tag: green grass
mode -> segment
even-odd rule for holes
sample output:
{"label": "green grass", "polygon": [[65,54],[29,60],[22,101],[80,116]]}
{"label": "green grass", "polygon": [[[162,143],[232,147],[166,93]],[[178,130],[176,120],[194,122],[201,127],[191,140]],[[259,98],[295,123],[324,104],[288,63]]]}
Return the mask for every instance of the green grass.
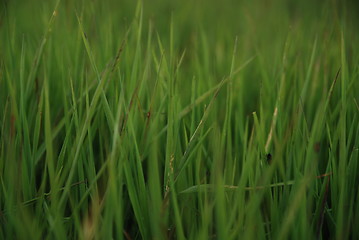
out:
{"label": "green grass", "polygon": [[359,36],[357,28],[359,6],[353,1],[229,1],[202,0],[198,1],[56,1],[3,1],[0,9],[0,239],[308,239],[358,239],[359,213]]}

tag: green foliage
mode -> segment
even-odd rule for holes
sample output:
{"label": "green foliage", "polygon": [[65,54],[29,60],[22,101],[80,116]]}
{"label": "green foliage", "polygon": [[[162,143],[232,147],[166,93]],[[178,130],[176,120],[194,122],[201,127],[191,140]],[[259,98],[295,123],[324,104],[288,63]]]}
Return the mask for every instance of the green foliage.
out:
{"label": "green foliage", "polygon": [[296,239],[358,239],[359,211],[359,163],[359,65],[358,5],[353,1],[217,1],[213,0],[185,1],[69,1],[5,1],[0,6],[0,239]]}

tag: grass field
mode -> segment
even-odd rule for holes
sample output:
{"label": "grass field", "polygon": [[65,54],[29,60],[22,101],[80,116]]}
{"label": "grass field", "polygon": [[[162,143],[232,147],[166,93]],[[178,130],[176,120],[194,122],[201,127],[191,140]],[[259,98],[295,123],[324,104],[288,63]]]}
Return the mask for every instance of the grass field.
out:
{"label": "grass field", "polygon": [[354,1],[216,0],[96,1],[92,0],[18,1],[2,0],[0,8],[0,239],[341,239],[359,239],[359,31],[359,5]]}

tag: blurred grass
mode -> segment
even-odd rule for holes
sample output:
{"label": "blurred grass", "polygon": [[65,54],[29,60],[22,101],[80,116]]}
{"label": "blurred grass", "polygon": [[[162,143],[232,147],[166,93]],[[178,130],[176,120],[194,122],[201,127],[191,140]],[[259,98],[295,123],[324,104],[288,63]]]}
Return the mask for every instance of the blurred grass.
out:
{"label": "blurred grass", "polygon": [[2,1],[0,7],[0,239],[239,239],[359,239],[356,227],[359,223],[358,189],[359,109],[359,61],[357,24],[359,7],[356,1],[213,1],[69,1]]}

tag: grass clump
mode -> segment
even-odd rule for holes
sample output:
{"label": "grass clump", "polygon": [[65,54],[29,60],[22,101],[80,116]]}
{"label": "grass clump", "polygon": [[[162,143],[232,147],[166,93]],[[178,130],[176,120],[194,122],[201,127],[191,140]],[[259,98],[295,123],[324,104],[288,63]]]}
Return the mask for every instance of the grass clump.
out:
{"label": "grass clump", "polygon": [[1,3],[0,30],[0,239],[7,239],[248,239],[359,239],[356,229],[359,224],[358,186],[359,120],[359,67],[358,34],[356,28],[358,5],[350,1],[293,1],[150,1],[36,1],[30,3],[7,1]]}

